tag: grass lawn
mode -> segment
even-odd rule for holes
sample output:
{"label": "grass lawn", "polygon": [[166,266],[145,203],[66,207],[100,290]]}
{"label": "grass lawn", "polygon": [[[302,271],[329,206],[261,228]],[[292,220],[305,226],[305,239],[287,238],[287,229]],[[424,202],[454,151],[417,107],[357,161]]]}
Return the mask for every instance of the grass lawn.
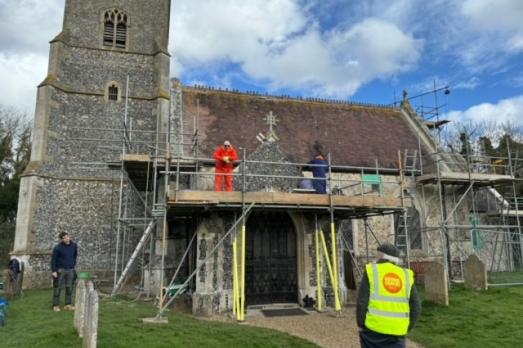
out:
{"label": "grass lawn", "polygon": [[523,287],[503,288],[492,288],[486,292],[478,292],[466,290],[461,286],[453,285],[450,295],[450,306],[446,307],[424,302],[422,316],[409,337],[427,348],[454,347],[464,348],[469,347],[523,347],[523,317],[522,313],[523,305]]}
{"label": "grass lawn", "polygon": [[523,283],[523,274],[522,270],[517,272],[489,272],[488,275],[488,282],[492,284],[516,283]]}
{"label": "grass lawn", "polygon": [[[169,324],[165,325],[142,324],[137,318],[150,317],[155,314],[154,309],[148,304],[120,299],[116,300],[103,299],[100,305],[98,340],[98,347],[122,348],[141,347],[243,347],[318,347],[302,339],[280,333],[272,330],[255,328],[244,325],[228,324],[198,320],[190,316],[168,313]],[[52,295],[51,290],[33,290],[24,292],[24,297],[11,301],[7,311],[6,326],[0,329],[0,347],[27,347],[31,348],[46,347],[82,347],[82,342],[73,328],[73,312],[52,312],[50,306]]]}

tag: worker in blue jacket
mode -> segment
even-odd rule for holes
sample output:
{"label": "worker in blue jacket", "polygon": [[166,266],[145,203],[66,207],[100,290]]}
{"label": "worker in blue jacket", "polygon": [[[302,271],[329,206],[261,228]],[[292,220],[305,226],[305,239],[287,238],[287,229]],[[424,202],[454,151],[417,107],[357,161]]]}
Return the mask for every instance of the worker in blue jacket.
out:
{"label": "worker in blue jacket", "polygon": [[308,162],[309,166],[304,169],[312,171],[313,176],[314,180],[312,182],[313,187],[318,194],[326,194],[326,176],[328,168],[328,164],[322,150],[322,147],[317,142],[314,146],[314,154],[312,160]]}

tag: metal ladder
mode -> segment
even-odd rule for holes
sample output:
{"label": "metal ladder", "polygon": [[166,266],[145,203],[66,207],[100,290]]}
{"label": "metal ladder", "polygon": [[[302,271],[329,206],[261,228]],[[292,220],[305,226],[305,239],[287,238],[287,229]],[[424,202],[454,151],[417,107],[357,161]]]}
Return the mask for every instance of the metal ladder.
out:
{"label": "metal ladder", "polygon": [[398,151],[399,158],[400,184],[400,196],[403,208],[402,213],[399,217],[398,225],[394,235],[394,245],[399,249],[404,251],[405,258],[404,263],[406,267],[410,267],[410,243],[408,231],[408,228],[410,221],[407,208],[405,205],[405,201],[408,193],[404,185],[404,179],[407,173],[410,171],[412,177],[414,177],[414,172],[416,169],[418,151],[415,149],[413,155],[409,155],[409,151],[405,150],[402,158],[401,152]]}
{"label": "metal ladder", "polygon": [[129,260],[112,291],[111,296],[114,296],[118,292],[126,277],[132,267],[134,263],[138,257],[141,250],[154,228],[156,224],[156,220],[152,219],[143,234],[134,251]]}
{"label": "metal ladder", "polygon": [[357,261],[355,252],[354,247],[350,245],[354,242],[352,240],[352,243],[347,240],[347,237],[344,232],[340,233],[340,234],[342,242],[342,248],[343,250],[348,252],[351,258],[354,267],[357,272],[359,277],[363,276],[363,271],[360,267]]}
{"label": "metal ladder", "polygon": [[418,150],[414,150],[414,154],[410,155],[408,150],[405,150],[403,158],[403,168],[405,173],[411,172],[411,176],[414,176],[414,172],[417,168],[418,154]]}
{"label": "metal ladder", "polygon": [[399,218],[397,229],[395,235],[394,241],[394,245],[400,250],[404,251],[405,257],[405,264],[408,268],[410,265],[410,240],[408,232],[408,228],[410,221],[411,216],[409,216],[407,208],[404,208],[403,212]]}

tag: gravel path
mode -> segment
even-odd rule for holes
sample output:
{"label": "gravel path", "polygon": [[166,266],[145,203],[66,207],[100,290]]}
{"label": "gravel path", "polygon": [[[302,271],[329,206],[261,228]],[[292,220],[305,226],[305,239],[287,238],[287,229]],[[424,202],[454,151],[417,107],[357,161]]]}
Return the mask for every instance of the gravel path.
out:
{"label": "gravel path", "polygon": [[[249,311],[246,317],[246,325],[275,329],[292,335],[300,337],[315,343],[324,348],[360,348],[359,344],[358,331],[355,319],[355,308],[351,307],[345,307],[341,317],[336,317],[335,313],[326,312],[322,313],[313,312],[309,315],[278,317],[265,317],[260,313]],[[422,348],[422,346],[411,341],[407,341],[407,348]],[[214,320],[221,320],[215,317]]]}

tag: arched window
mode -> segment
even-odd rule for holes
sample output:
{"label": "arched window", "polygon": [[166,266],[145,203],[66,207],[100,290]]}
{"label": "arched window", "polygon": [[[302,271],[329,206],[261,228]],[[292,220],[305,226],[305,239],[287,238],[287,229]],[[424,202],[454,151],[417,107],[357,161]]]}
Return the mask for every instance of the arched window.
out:
{"label": "arched window", "polygon": [[118,87],[114,84],[113,84],[108,87],[108,95],[107,93],[108,100],[114,101],[118,101]]}
{"label": "arched window", "polygon": [[113,9],[105,12],[104,17],[103,45],[109,47],[122,48],[126,48],[127,37],[128,17],[125,13],[117,9]]}

